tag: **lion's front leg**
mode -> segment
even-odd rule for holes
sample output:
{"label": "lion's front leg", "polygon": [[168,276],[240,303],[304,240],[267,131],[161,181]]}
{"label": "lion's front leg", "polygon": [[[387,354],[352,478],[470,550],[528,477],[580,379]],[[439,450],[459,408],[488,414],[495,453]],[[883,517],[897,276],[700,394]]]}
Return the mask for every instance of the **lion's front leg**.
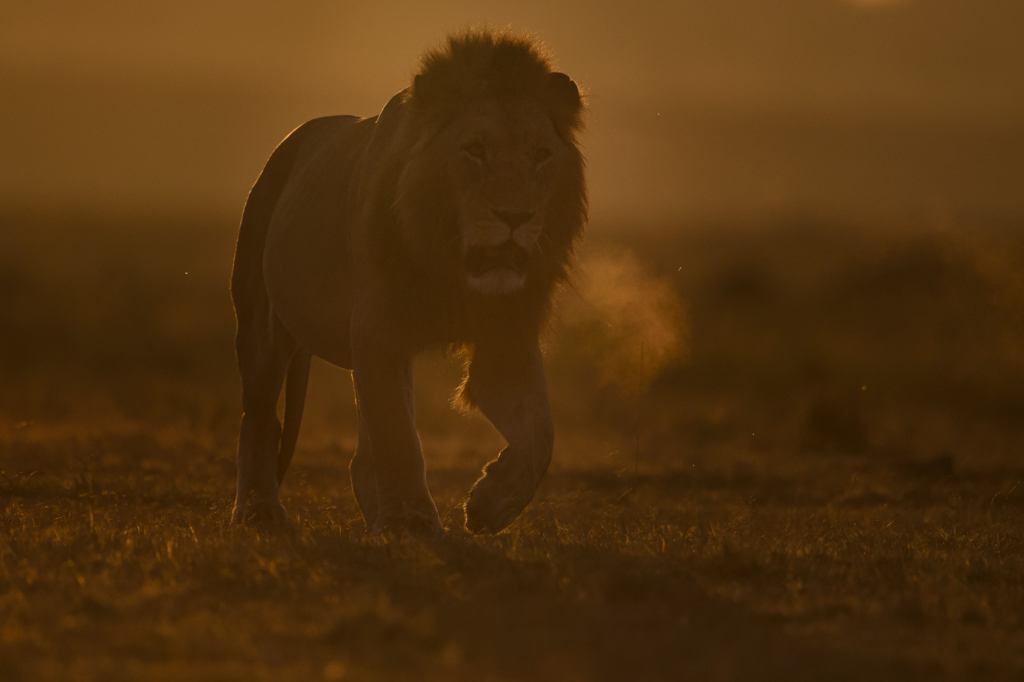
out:
{"label": "lion's front leg", "polygon": [[[388,530],[404,530],[423,535],[432,535],[441,532],[441,524],[436,509],[427,489],[424,462],[414,421],[411,354],[396,351],[380,344],[362,342],[362,337],[354,335],[353,352],[353,376],[358,408],[364,427],[361,431],[359,449],[363,448],[363,435],[367,437],[376,484],[375,516],[366,516],[368,521],[372,518],[372,532],[377,533]],[[361,509],[365,500],[359,499]]]}
{"label": "lion's front leg", "polygon": [[508,444],[498,457],[485,467],[483,476],[476,482],[465,505],[467,528],[474,533],[497,533],[511,524],[531,501],[550,462],[553,448],[554,435],[541,352],[536,339],[517,346],[477,344],[469,370],[465,391],[466,396],[496,427]]}

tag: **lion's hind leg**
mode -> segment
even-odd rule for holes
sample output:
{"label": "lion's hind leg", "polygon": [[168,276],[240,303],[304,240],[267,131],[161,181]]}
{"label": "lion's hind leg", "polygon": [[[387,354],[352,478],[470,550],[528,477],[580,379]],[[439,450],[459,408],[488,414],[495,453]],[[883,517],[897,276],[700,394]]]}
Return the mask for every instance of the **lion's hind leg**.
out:
{"label": "lion's hind leg", "polygon": [[280,502],[278,473],[282,426],[277,414],[277,401],[291,362],[298,350],[297,344],[270,309],[266,305],[263,310],[250,315],[240,310],[236,346],[242,382],[243,413],[239,439],[237,464],[238,472],[236,500],[231,519],[236,523],[249,522],[261,525],[280,526],[286,522],[287,515]]}
{"label": "lion's hind leg", "polygon": [[477,345],[465,386],[465,397],[479,408],[498,430],[509,445],[485,467],[483,476],[475,483],[465,504],[467,529],[476,534],[499,532],[512,523],[531,501],[549,465],[553,448],[553,428],[540,348],[535,342],[528,348],[489,348]]}

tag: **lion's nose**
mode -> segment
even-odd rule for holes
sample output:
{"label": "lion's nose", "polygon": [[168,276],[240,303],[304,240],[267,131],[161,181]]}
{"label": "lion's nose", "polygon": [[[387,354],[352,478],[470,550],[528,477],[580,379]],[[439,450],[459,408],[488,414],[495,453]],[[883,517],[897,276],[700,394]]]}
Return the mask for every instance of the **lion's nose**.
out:
{"label": "lion's nose", "polygon": [[515,212],[494,210],[493,213],[497,218],[509,226],[512,231],[524,223],[528,221],[534,216],[534,212]]}

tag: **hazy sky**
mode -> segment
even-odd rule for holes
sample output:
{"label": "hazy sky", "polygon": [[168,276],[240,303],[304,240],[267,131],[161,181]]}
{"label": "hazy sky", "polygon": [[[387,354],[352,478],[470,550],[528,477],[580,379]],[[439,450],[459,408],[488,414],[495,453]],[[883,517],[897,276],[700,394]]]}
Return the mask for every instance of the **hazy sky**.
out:
{"label": "hazy sky", "polygon": [[667,218],[692,214],[778,210],[989,210],[1024,214],[1024,4],[1019,0],[716,0],[661,2],[411,2],[117,1],[0,1],[0,201],[237,211],[270,150],[289,130],[310,117],[333,113],[373,114],[410,79],[420,52],[452,30],[476,23],[530,30],[552,47],[557,65],[579,81],[590,97],[590,127],[585,139],[596,218]]}

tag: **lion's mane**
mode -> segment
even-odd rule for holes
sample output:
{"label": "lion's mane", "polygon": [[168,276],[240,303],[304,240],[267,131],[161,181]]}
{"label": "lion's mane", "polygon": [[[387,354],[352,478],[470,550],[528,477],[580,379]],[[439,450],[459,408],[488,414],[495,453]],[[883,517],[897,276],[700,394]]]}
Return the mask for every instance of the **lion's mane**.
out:
{"label": "lion's mane", "polygon": [[[473,30],[450,36],[441,47],[426,52],[411,86],[401,94],[404,115],[392,142],[388,144],[368,184],[373,212],[371,241],[375,259],[394,300],[436,328],[437,341],[470,346],[483,335],[537,335],[548,316],[555,287],[569,276],[575,245],[581,236],[588,216],[583,158],[575,136],[582,128],[583,103],[576,85],[568,77],[553,70],[541,47],[530,38],[510,33]],[[448,188],[441,184],[443,175],[408,163],[413,150],[430,142],[459,112],[481,100],[494,99],[509,102],[526,97],[533,98],[545,109],[571,157],[546,208],[543,232],[522,291],[500,297],[501,301],[466,290],[458,254],[452,249],[456,211]]]}

